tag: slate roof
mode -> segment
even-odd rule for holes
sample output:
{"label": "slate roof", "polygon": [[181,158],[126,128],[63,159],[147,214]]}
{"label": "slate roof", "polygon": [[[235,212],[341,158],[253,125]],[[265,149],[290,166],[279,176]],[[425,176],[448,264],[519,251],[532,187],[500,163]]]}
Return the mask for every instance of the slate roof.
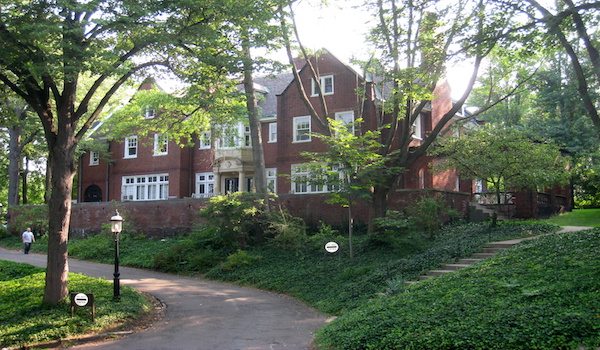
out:
{"label": "slate roof", "polygon": [[277,97],[293,80],[293,73],[279,73],[281,74],[259,77],[255,77],[254,82],[256,91],[261,93],[264,98],[258,103],[262,110],[261,118],[271,118],[276,116],[277,112]]}

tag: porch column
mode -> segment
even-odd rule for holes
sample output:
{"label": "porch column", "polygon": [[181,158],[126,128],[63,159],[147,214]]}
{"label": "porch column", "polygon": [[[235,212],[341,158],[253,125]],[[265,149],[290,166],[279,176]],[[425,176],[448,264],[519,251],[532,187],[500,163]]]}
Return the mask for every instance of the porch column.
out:
{"label": "porch column", "polygon": [[220,195],[221,193],[221,177],[220,173],[214,173],[214,194],[216,195]]}
{"label": "porch column", "polygon": [[246,190],[245,176],[245,172],[241,171],[239,173],[239,180],[238,191],[241,192],[245,192]]}

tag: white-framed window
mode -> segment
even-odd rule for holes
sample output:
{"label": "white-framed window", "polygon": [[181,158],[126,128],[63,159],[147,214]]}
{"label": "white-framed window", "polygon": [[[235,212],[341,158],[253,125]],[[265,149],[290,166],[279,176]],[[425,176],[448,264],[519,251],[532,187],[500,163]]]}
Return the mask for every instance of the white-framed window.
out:
{"label": "white-framed window", "polygon": [[154,137],[154,156],[168,155],[168,136],[164,134],[155,134]]}
{"label": "white-framed window", "polygon": [[201,132],[199,143],[200,141],[199,149],[210,149],[211,147],[211,131]]}
{"label": "white-framed window", "polygon": [[339,112],[335,113],[335,119],[342,122],[347,128],[350,133],[354,134],[355,129],[354,128],[354,112],[352,111],[346,111],[342,112]]}
{"label": "white-framed window", "polygon": [[[325,75],[327,76],[323,76],[319,77],[321,88],[322,91],[324,96],[326,95],[330,95],[334,94],[334,79],[333,75]],[[319,94],[318,88],[316,83],[314,79],[311,79],[311,92],[312,92],[311,96],[318,96]]]}
{"label": "white-framed window", "polygon": [[90,151],[90,159],[89,164],[90,166],[94,166],[99,165],[99,153],[95,151]]}
{"label": "white-framed window", "polygon": [[458,175],[456,176],[455,185],[455,191],[460,192],[460,176]]}
{"label": "white-framed window", "polygon": [[124,146],[125,144],[124,153],[124,158],[137,158],[138,148],[138,140],[137,136],[133,135],[125,138]]}
{"label": "white-framed window", "polygon": [[251,147],[251,143],[250,128],[242,123],[232,125],[228,125],[221,128],[221,134],[218,140],[218,147],[226,149],[228,148]]}
{"label": "white-framed window", "polygon": [[[325,193],[337,190],[336,185],[324,179],[318,179],[318,176],[310,172],[305,164],[292,164],[291,169],[292,180],[291,185],[291,191],[296,194],[315,193]],[[337,167],[333,166],[331,170],[337,171]],[[339,177],[339,174],[333,176]]]}
{"label": "white-framed window", "polygon": [[266,168],[265,171],[267,187],[268,191],[272,193],[277,193],[277,169],[275,168]]}
{"label": "white-framed window", "polygon": [[412,127],[413,125],[413,135],[412,137],[416,139],[422,140],[422,116],[420,113],[414,121]]}
{"label": "white-framed window", "polygon": [[211,172],[204,173],[196,173],[195,198],[203,198],[210,197],[214,195],[214,174]]}
{"label": "white-framed window", "polygon": [[274,123],[269,123],[268,125],[268,129],[269,133],[268,140],[269,143],[276,143],[277,141],[277,124],[276,122]]}
{"label": "white-framed window", "polygon": [[248,126],[244,126],[244,146],[247,147],[251,147],[252,145],[251,138],[251,134],[250,127]]}
{"label": "white-framed window", "polygon": [[155,116],[155,109],[149,106],[144,109],[144,115],[145,119],[153,119]]}
{"label": "white-framed window", "polygon": [[301,116],[299,117],[293,117],[293,142],[311,142],[311,116]]}
{"label": "white-framed window", "polygon": [[122,177],[122,195],[121,197],[123,201],[134,201],[157,200],[164,200],[168,199],[169,187],[169,174],[153,174],[151,175],[127,176]]}

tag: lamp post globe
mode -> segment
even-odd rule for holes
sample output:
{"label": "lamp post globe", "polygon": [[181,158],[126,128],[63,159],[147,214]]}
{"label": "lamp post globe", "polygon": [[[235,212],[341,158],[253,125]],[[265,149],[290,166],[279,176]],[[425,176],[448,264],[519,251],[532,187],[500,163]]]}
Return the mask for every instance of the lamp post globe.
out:
{"label": "lamp post globe", "polygon": [[118,301],[120,300],[120,284],[119,259],[119,236],[122,230],[123,218],[119,214],[117,210],[115,215],[111,217],[111,232],[114,234],[115,250],[113,282],[113,300]]}

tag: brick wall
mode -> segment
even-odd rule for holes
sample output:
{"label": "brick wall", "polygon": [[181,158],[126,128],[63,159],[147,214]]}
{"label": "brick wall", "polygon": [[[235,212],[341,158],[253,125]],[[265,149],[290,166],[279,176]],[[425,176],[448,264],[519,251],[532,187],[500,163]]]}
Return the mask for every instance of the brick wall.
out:
{"label": "brick wall", "polygon": [[206,206],[207,201],[200,199],[174,199],[166,201],[117,202],[76,203],[72,206],[70,234],[82,235],[100,232],[103,224],[109,223],[110,217],[115,214],[115,210],[119,210],[125,221],[125,227],[129,226],[150,236],[162,237],[188,231],[202,220],[199,215],[199,210]]}

